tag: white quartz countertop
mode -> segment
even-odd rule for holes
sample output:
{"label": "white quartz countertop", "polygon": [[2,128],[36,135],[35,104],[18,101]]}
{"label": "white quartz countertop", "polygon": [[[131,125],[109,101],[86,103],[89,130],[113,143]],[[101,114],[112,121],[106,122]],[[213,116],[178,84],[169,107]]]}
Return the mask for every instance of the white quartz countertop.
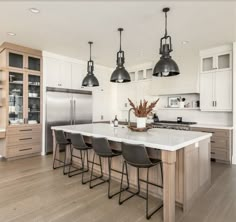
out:
{"label": "white quartz countertop", "polygon": [[4,128],[0,128],[0,132],[5,132],[7,130]]}
{"label": "white quartz countertop", "polygon": [[120,126],[116,128],[112,127],[110,124],[100,123],[94,124],[85,124],[77,125],[57,126],[51,128],[54,130],[62,130],[69,133],[79,133],[85,136],[105,137],[109,140],[120,142],[124,142],[134,144],[142,144],[148,147],[171,151],[175,151],[182,148],[200,141],[211,137],[212,135],[211,133],[207,133],[191,131],[185,131],[166,129],[159,129],[157,128],[148,130],[147,132],[134,132],[129,129],[125,127]]}
{"label": "white quartz countertop", "polygon": [[191,127],[207,128],[216,129],[225,129],[232,130],[233,128],[233,126],[225,125],[210,124],[193,124],[195,125],[191,125]]}

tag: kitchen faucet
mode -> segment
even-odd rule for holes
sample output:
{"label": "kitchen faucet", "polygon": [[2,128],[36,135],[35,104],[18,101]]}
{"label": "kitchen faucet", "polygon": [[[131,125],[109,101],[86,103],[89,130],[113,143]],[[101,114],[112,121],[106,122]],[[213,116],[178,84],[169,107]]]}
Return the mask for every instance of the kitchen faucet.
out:
{"label": "kitchen faucet", "polygon": [[133,109],[134,111],[134,108],[130,108],[128,112],[128,126],[132,125],[130,123],[130,114]]}

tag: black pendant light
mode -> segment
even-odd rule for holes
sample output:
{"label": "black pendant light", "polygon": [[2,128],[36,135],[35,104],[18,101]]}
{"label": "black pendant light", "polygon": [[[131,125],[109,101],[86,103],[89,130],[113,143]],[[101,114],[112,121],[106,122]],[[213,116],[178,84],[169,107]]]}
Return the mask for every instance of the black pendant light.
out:
{"label": "black pendant light", "polygon": [[120,33],[120,49],[117,53],[117,66],[115,70],[113,72],[111,76],[110,81],[113,82],[120,83],[129,82],[131,81],[129,73],[127,71],[124,66],[125,60],[124,56],[124,52],[121,48],[121,34],[123,30],[123,28],[119,28],[118,30]]}
{"label": "black pendant light", "polygon": [[94,42],[88,42],[88,43],[90,46],[90,58],[87,64],[87,72],[88,72],[86,76],[85,77],[82,82],[82,86],[89,87],[94,87],[99,86],[99,83],[93,72],[94,70],[94,63],[91,59],[91,47],[93,43]]}
{"label": "black pendant light", "polygon": [[164,37],[161,38],[160,43],[160,55],[161,55],[160,59],[155,66],[153,72],[153,76],[162,77],[166,77],[178,75],[180,72],[178,66],[175,61],[171,58],[170,54],[173,50],[172,45],[171,38],[167,33],[167,12],[171,9],[167,8],[164,8],[163,11],[165,14],[165,33]]}

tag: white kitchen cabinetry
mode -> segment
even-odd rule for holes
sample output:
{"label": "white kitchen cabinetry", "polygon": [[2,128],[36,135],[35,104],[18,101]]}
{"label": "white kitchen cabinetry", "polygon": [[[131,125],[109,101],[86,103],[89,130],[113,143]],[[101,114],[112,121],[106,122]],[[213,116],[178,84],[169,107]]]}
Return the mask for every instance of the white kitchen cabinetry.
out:
{"label": "white kitchen cabinetry", "polygon": [[71,63],[71,88],[76,90],[83,89],[85,88],[83,87],[82,86],[82,81],[86,74],[87,74],[86,67],[87,66],[75,63]]}
{"label": "white kitchen cabinetry", "polygon": [[230,50],[227,48],[224,50],[226,51],[220,52],[219,53],[217,49],[214,55],[214,48],[212,52],[206,51],[208,52],[202,52],[201,55],[201,73],[206,73],[211,72],[216,70],[221,71],[233,70],[232,69],[232,50]]}
{"label": "white kitchen cabinetry", "polygon": [[220,111],[224,112],[227,111],[232,112],[232,51],[230,51],[230,46],[224,46],[200,52],[201,58],[201,63],[200,86],[200,106],[202,111]]}

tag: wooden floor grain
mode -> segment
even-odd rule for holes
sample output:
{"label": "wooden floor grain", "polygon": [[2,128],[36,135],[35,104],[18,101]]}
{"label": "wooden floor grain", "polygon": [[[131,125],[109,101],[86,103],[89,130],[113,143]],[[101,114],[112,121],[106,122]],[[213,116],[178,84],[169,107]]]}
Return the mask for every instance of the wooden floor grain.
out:
{"label": "wooden floor grain", "polygon": [[[145,201],[137,197],[131,199],[121,206],[119,206],[117,197],[110,200],[107,199],[107,183],[90,190],[87,185],[81,185],[81,176],[69,178],[63,175],[61,169],[56,170],[52,170],[52,156],[39,156],[26,159],[10,161],[0,161],[0,222],[109,222],[142,222],[146,221],[144,215],[145,205]],[[212,163],[212,186],[209,191],[199,198],[190,211],[184,215],[180,209],[176,208],[176,221],[181,222],[235,222],[236,214],[236,167],[217,163]],[[149,220],[151,221],[162,221],[162,209]],[[118,189],[118,184],[114,183],[113,188]],[[153,199],[152,205],[155,203]]]}

